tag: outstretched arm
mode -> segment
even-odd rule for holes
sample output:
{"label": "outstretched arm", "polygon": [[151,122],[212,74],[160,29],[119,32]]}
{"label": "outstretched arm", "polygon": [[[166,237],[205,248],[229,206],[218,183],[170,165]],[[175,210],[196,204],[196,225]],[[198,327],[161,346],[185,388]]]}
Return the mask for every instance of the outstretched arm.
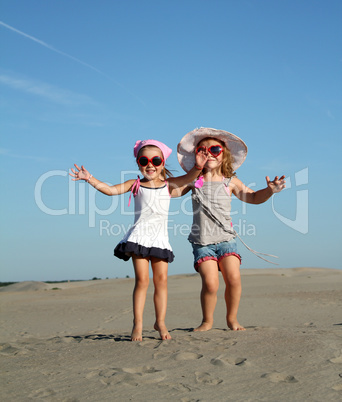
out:
{"label": "outstretched arm", "polygon": [[97,190],[109,196],[117,195],[125,193],[131,190],[135,180],[129,180],[123,183],[111,186],[95,178],[85,169],[82,164],[80,168],[76,163],[75,168],[71,168],[72,173],[68,174],[73,177],[72,181],[85,180]]}
{"label": "outstretched arm", "polygon": [[234,177],[232,180],[232,191],[235,196],[242,201],[247,203],[254,204],[259,204],[263,203],[269,199],[273,194],[279,192],[285,188],[285,177],[284,175],[279,178],[276,176],[273,181],[270,181],[270,177],[266,176],[267,187],[258,191],[254,191],[245,185],[238,179]]}
{"label": "outstretched arm", "polygon": [[172,198],[180,197],[189,191],[188,184],[195,180],[199,175],[203,169],[207,161],[208,156],[202,153],[200,154],[196,154],[196,161],[194,166],[187,174],[177,177],[173,177],[168,179],[170,194]]}

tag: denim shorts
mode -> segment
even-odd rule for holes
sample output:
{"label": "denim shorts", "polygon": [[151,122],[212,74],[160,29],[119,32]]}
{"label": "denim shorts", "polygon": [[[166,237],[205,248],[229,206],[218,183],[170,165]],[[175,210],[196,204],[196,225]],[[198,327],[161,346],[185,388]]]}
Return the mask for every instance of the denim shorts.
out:
{"label": "denim shorts", "polygon": [[228,242],[223,242],[215,244],[203,245],[192,243],[193,252],[194,258],[194,267],[197,272],[201,263],[208,260],[213,260],[219,263],[223,258],[231,255],[235,256],[239,259],[241,264],[241,257],[237,251],[237,244],[235,239],[233,239]]}

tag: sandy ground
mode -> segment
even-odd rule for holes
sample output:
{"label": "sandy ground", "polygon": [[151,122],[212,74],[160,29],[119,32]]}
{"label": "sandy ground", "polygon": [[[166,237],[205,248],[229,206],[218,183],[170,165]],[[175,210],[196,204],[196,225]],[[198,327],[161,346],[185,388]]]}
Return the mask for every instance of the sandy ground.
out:
{"label": "sandy ground", "polygon": [[225,323],[224,287],[221,283],[213,330],[201,333],[191,331],[202,321],[199,301],[200,279],[198,275],[170,276],[167,324],[173,340],[161,341],[157,332],[153,330],[154,310],[152,299],[153,289],[151,284],[145,309],[143,342],[131,342],[132,306],[131,295],[135,279],[114,279],[56,284],[52,285],[38,282],[25,282],[9,286],[0,290],[1,316],[0,345],[1,377],[0,397],[3,401],[145,401],[342,401],[342,270],[299,268],[293,269],[242,270],[243,293],[239,313],[239,321],[248,329],[242,333],[228,330]]}

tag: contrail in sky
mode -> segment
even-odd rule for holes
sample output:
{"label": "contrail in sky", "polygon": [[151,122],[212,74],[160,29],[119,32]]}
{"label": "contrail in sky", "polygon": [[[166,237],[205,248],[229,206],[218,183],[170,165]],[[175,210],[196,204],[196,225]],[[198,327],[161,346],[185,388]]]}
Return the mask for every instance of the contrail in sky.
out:
{"label": "contrail in sky", "polygon": [[105,76],[110,79],[106,74],[91,65],[80,60],[68,54],[63,52],[44,42],[19,30],[15,29],[15,28],[8,25],[1,21],[0,20],[0,25],[4,26],[4,27],[13,31],[49,49],[55,52],[71,59],[95,71]]}
{"label": "contrail in sky", "polygon": [[135,95],[128,91],[124,86],[107,75],[100,70],[89,64],[79,59],[59,50],[48,44],[44,42],[13,27],[1,21],[0,22],[0,26],[2,26],[10,30],[31,40],[45,47],[50,50],[68,58],[89,68],[105,77],[128,92],[144,105],[145,105],[145,103]]}

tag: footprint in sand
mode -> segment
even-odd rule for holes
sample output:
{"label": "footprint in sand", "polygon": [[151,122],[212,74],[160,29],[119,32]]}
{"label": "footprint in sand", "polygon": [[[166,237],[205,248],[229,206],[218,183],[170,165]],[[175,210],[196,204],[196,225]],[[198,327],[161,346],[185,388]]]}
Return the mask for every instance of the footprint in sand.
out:
{"label": "footprint in sand", "polygon": [[261,378],[266,378],[270,380],[271,382],[276,383],[280,382],[293,383],[297,383],[298,381],[294,376],[283,373],[274,372],[272,373],[266,373],[261,376]]}
{"label": "footprint in sand", "polygon": [[329,360],[331,363],[338,364],[342,364],[342,354],[341,356],[334,358],[333,358]]}
{"label": "footprint in sand", "polygon": [[342,384],[338,384],[334,386],[331,388],[336,391],[342,391]]}
{"label": "footprint in sand", "polygon": [[222,355],[218,357],[211,360],[211,364],[221,367],[228,366],[242,366],[248,364],[246,363],[247,359],[242,357],[237,357],[237,358],[229,356],[229,357]]}
{"label": "footprint in sand", "polygon": [[157,359],[159,361],[163,361],[171,359],[178,361],[198,360],[199,359],[203,357],[203,355],[201,354],[196,353],[192,352],[181,352],[169,354],[166,354],[165,351],[159,351],[153,354],[153,359]]}
{"label": "footprint in sand", "polygon": [[[100,382],[104,385],[113,385],[111,384],[119,385],[123,384],[124,385],[138,386],[144,384],[152,384],[157,383],[165,379],[166,375],[163,371],[155,369],[154,367],[144,366],[143,367],[125,368],[109,368],[100,370],[97,374],[100,377]],[[88,378],[92,378],[96,375],[94,370],[86,376]]]}
{"label": "footprint in sand", "polygon": [[22,348],[21,347],[19,348],[15,347],[8,343],[5,343],[0,345],[0,354],[7,355],[13,355],[11,356],[20,355],[25,355],[29,353],[31,349],[26,347]]}
{"label": "footprint in sand", "polygon": [[19,349],[14,347],[8,343],[5,343],[0,345],[0,353],[3,354],[7,354],[11,355],[11,354],[15,355],[16,354],[19,352]]}
{"label": "footprint in sand", "polygon": [[47,398],[56,395],[56,392],[53,390],[49,388],[42,388],[37,390],[32,392],[32,393],[28,395],[30,399],[31,398]]}
{"label": "footprint in sand", "polygon": [[199,383],[207,385],[217,385],[223,382],[223,380],[212,376],[210,373],[204,372],[195,372],[196,380],[197,383]]}
{"label": "footprint in sand", "polygon": [[316,325],[312,322],[307,322],[303,324],[305,325],[304,326],[308,327],[312,327]]}
{"label": "footprint in sand", "polygon": [[189,385],[182,383],[163,383],[163,386],[165,386],[172,390],[172,391],[176,390],[176,391],[184,393],[187,392],[192,392],[193,390],[193,388]]}
{"label": "footprint in sand", "polygon": [[196,360],[202,358],[203,356],[204,355],[192,352],[180,352],[176,354],[172,357],[177,361],[192,360]]}
{"label": "footprint in sand", "polygon": [[231,346],[235,346],[237,343],[237,341],[233,340],[227,340],[226,338],[222,338],[222,340],[221,341],[217,341],[216,344],[221,346],[222,345],[226,349],[230,348]]}
{"label": "footprint in sand", "polygon": [[191,398],[185,397],[183,398],[182,399],[181,397],[180,402],[197,402],[200,400],[198,399],[194,399],[190,397]]}

